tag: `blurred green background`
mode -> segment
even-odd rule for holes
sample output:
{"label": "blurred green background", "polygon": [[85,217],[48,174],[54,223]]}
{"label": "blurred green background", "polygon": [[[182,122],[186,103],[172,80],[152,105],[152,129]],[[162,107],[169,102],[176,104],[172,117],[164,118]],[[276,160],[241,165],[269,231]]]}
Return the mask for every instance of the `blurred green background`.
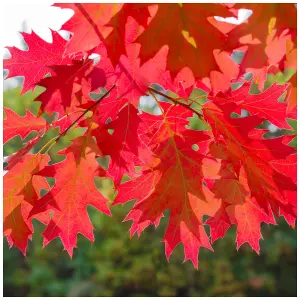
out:
{"label": "blurred green background", "polygon": [[[168,263],[165,257],[164,245],[161,241],[166,227],[167,217],[162,219],[159,228],[149,227],[138,240],[136,236],[130,239],[128,231],[131,222],[121,223],[133,203],[120,207],[112,207],[113,218],[101,214],[89,206],[90,217],[95,227],[95,243],[93,244],[81,236],[78,237],[78,246],[71,260],[64,250],[59,239],[54,240],[42,250],[42,233],[45,227],[35,220],[33,242],[29,242],[27,258],[16,248],[9,248],[5,239],[4,244],[4,296],[296,296],[296,275],[297,271],[296,240],[296,230],[291,228],[280,218],[278,227],[262,225],[261,254],[257,255],[248,244],[243,245],[237,253],[235,241],[235,228],[231,228],[226,237],[215,242],[214,252],[201,248],[199,259],[199,271],[195,270],[190,260],[183,264],[183,249],[181,245],[176,248]],[[4,91],[4,106],[11,108],[21,115],[25,115],[25,108],[37,113],[39,104],[32,101],[42,89],[20,96],[20,87]],[[24,142],[17,136],[4,145],[4,157],[12,154],[35,134],[31,134]],[[109,198],[113,199],[112,183],[108,180],[97,178],[96,183],[100,191]],[[80,132],[73,130],[61,142],[61,147]],[[194,129],[201,129],[203,125],[194,118],[190,122]],[[43,140],[43,143],[58,133],[52,129]],[[51,149],[52,160],[57,160],[56,153],[59,147]],[[284,132],[276,130],[269,136],[276,136]],[[34,150],[40,149],[40,142]],[[295,132],[292,130],[286,134]]]}

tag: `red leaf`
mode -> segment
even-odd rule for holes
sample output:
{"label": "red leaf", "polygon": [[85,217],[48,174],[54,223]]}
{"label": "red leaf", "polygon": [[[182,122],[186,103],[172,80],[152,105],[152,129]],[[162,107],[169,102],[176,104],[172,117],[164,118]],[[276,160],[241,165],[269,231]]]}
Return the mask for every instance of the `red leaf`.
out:
{"label": "red leaf", "polygon": [[220,207],[213,217],[211,217],[204,223],[210,226],[210,234],[212,243],[214,243],[217,239],[222,238],[224,237],[228,229],[231,225],[230,219],[229,218],[225,210],[227,205],[223,203],[222,203]]}
{"label": "red leaf", "polygon": [[136,106],[138,106],[140,96],[147,94],[148,86],[152,83],[157,83],[163,85],[165,81],[165,70],[167,54],[164,48],[160,50],[156,55],[143,64],[141,64],[139,56],[140,50],[140,45],[132,42],[133,38],[143,29],[131,18],[129,18],[126,27],[126,35],[125,40],[126,56],[122,55],[116,66],[114,71],[111,75],[107,74],[108,82],[108,87],[116,83],[117,88],[118,98],[126,97],[130,102]]}
{"label": "red leaf", "polygon": [[[115,204],[122,203],[138,198],[137,202],[125,220],[133,220],[131,234],[142,231],[151,224],[157,225],[165,210],[170,208],[170,221],[164,239],[167,259],[171,254],[174,248],[182,241],[185,252],[185,260],[191,259],[194,265],[198,267],[198,252],[200,247],[205,247],[212,250],[202,222],[203,215],[212,215],[219,207],[219,202],[214,200],[212,194],[203,184],[201,179],[216,175],[218,168],[218,163],[202,155],[206,152],[209,137],[202,132],[184,129],[180,124],[184,122],[176,113],[177,108],[166,104],[166,109],[159,125],[158,121],[152,123],[153,139],[148,145],[160,159],[154,159],[152,163],[142,168],[141,176],[125,183],[120,186]],[[195,143],[199,144],[200,148],[197,152],[190,147]]]}
{"label": "red leaf", "polygon": [[[4,215],[4,236],[7,236],[10,245],[16,245],[23,253],[25,256],[28,240],[33,234],[32,219],[29,215],[30,210],[39,198],[40,189],[48,189],[49,187],[45,179],[35,175],[46,165],[49,159],[48,155],[33,155],[27,154],[4,175],[4,205],[3,209]],[[48,216],[40,214],[39,213],[38,217],[40,221],[45,222]]]}
{"label": "red leaf", "polygon": [[286,121],[287,116],[286,111],[287,107],[285,103],[278,101],[279,97],[287,90],[288,85],[278,85],[275,83],[270,87],[266,90],[260,94],[249,94],[249,90],[251,85],[250,83],[245,83],[242,87],[234,91],[227,93],[224,98],[213,97],[209,97],[210,100],[217,103],[224,103],[233,102],[237,104],[235,112],[240,113],[240,109],[244,109],[251,113],[252,115],[256,115],[264,118],[268,120],[272,123],[280,128],[290,128]]}
{"label": "red leaf", "polygon": [[237,245],[237,249],[247,241],[253,249],[259,254],[260,248],[259,241],[262,237],[260,229],[261,222],[272,223],[269,216],[258,206],[250,199],[246,199],[242,204],[238,204],[233,206],[229,206],[226,210],[233,223],[237,225],[237,239],[236,237]]}
{"label": "red leaf", "polygon": [[[281,166],[287,165],[290,154],[294,153],[294,149],[282,143],[284,137],[273,139],[265,140],[256,135],[249,134],[260,122],[259,118],[255,116],[240,118],[231,118],[230,114],[236,108],[232,103],[217,106],[212,103],[206,103],[203,110],[205,118],[211,125],[217,141],[216,145],[214,146],[212,154],[217,157],[221,154],[220,158],[223,159],[223,168],[221,173],[222,179],[217,180],[212,190],[217,198],[220,198],[227,203],[235,207],[227,206],[226,211],[229,216],[232,223],[237,224],[238,228],[238,247],[247,240],[258,253],[259,247],[258,241],[261,237],[259,226],[261,222],[274,223],[272,212],[277,216],[283,213],[289,216],[288,221],[295,216],[295,209],[296,203],[288,199],[296,190],[296,182],[295,173],[291,172],[281,172],[276,169],[276,162]],[[214,219],[208,222],[212,224],[212,230],[215,230],[215,224],[216,220]],[[222,232],[214,236],[214,239],[222,236]],[[215,219],[221,218],[217,214]],[[220,150],[216,151],[219,146]],[[235,163],[235,167],[231,164]]]}
{"label": "red leaf", "polygon": [[[146,29],[136,41],[142,45],[140,57],[144,61],[148,60],[152,57],[166,44],[169,48],[169,53],[167,63],[167,68],[174,77],[183,67],[189,67],[193,72],[197,79],[208,76],[210,71],[218,68],[213,55],[213,49],[221,49],[227,38],[220,31],[210,24],[207,18],[213,16],[222,16],[226,17],[232,15],[225,6],[218,4],[191,4],[185,3],[183,4],[159,4],[157,11]],[[201,67],[198,68],[199,58],[206,57],[201,62]],[[205,47],[201,46],[205,44]]]}
{"label": "red leaf", "polygon": [[126,47],[125,43],[126,37],[126,26],[128,17],[132,17],[136,21],[145,28],[147,25],[148,19],[150,16],[148,8],[149,4],[140,4],[142,3],[131,4],[125,3],[120,11],[116,13],[106,26],[106,27],[114,29],[110,33],[105,39],[105,43],[109,56],[112,62],[115,67],[119,60],[122,55],[126,55]]}
{"label": "red leaf", "polygon": [[39,85],[47,89],[37,97],[34,101],[41,101],[41,111],[54,112],[58,112],[60,116],[72,111],[72,109],[82,103],[82,99],[77,99],[76,94],[83,95],[80,94],[82,86],[84,76],[87,75],[92,67],[92,60],[81,60],[77,61],[73,60],[73,65],[53,66],[51,68],[56,75],[42,79],[38,84]]}
{"label": "red leaf", "polygon": [[24,76],[24,82],[22,90],[22,94],[34,89],[36,85],[43,77],[49,73],[53,74],[53,72],[48,66],[65,64],[70,61],[66,58],[62,58],[66,41],[56,32],[51,31],[53,42],[49,43],[45,41],[32,31],[32,33],[30,34],[23,32],[21,34],[28,46],[29,50],[25,51],[19,49],[15,47],[7,47],[12,56],[9,60],[5,58],[3,68],[9,70],[8,78],[16,76]]}
{"label": "red leaf", "polygon": [[74,248],[77,240],[77,234],[80,233],[92,242],[94,241],[93,228],[87,212],[87,205],[91,205],[106,214],[110,215],[110,211],[107,205],[107,201],[97,189],[94,182],[94,177],[103,173],[95,159],[95,153],[85,145],[87,138],[76,140],[74,144],[65,150],[66,158],[64,161],[44,168],[39,174],[42,176],[55,177],[56,182],[53,188],[35,204],[30,214],[32,216],[45,211],[52,211],[54,214],[43,233],[44,239],[44,246],[54,239],[60,236],[65,249],[72,258]]}
{"label": "red leaf", "polygon": [[[293,181],[296,185],[297,181],[297,156],[296,154],[292,154],[285,159],[275,160],[271,162],[271,164],[278,173],[283,174],[288,177],[293,179]],[[285,190],[284,193],[285,198],[289,201],[287,206],[292,206],[292,208],[284,207],[280,207],[280,211],[279,215],[285,216],[284,217],[290,226],[295,227],[295,223],[297,211],[297,190]]]}
{"label": "red leaf", "polygon": [[81,3],[57,3],[53,5],[62,8],[68,8],[74,10],[74,16],[62,26],[62,29],[72,32],[73,36],[70,40],[67,45],[65,54],[67,55],[79,52],[86,52],[98,46],[108,35],[113,30],[110,28],[105,26],[116,13],[122,8],[123,4],[119,3],[112,3],[114,4],[104,3],[100,4],[94,3],[81,4]]}
{"label": "red leaf", "polygon": [[30,111],[26,110],[26,116],[21,116],[17,114],[10,109],[4,108],[4,111],[6,115],[6,119],[4,119],[3,124],[4,128],[3,135],[3,142],[5,143],[12,138],[18,135],[23,139],[29,134],[33,131],[38,131],[45,130],[47,123],[43,118],[34,116]]}
{"label": "red leaf", "polygon": [[[237,225],[237,247],[239,248],[243,243],[248,242],[255,251],[259,254],[259,241],[262,237],[260,230],[260,225],[262,222],[276,224],[272,214],[269,209],[265,212],[255,200],[251,196],[250,191],[245,178],[244,170],[241,170],[240,179],[238,180],[233,178],[231,179],[224,178],[216,180],[213,190],[216,197],[222,199],[223,204],[220,210],[211,218],[207,222],[211,227],[212,236],[213,240],[223,237],[231,223]],[[216,222],[220,221],[218,228]],[[225,227],[221,227],[222,224]]]}
{"label": "red leaf", "polygon": [[12,155],[11,155],[4,161],[8,164],[7,165],[5,168],[6,171],[10,170],[23,159],[23,158],[34,146],[40,139],[40,136],[38,136],[33,139],[34,140],[29,141],[25,147],[20,149],[20,150]]}
{"label": "red leaf", "polygon": [[[138,114],[138,110],[133,105],[129,104],[122,108],[115,120],[106,125],[99,126],[95,126],[91,134],[96,137],[97,143],[102,155],[109,155],[111,159],[107,171],[107,175],[112,178],[117,186],[119,185],[124,174],[126,174],[131,177],[136,175],[136,171],[135,166],[140,166],[145,164],[151,156],[151,152],[143,141],[139,138],[138,133],[144,127],[143,121]],[[112,134],[108,134],[108,129],[113,130]],[[97,121],[97,116],[95,116],[94,121]]]}

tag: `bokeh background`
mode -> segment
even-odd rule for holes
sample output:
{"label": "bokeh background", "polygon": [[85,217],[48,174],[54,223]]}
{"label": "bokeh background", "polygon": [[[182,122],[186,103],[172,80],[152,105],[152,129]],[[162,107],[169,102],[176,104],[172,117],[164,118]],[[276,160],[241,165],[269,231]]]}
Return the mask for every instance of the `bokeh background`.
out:
{"label": "bokeh background", "polygon": [[[45,227],[38,222],[34,222],[35,231],[32,240],[29,244],[26,258],[17,248],[9,248],[5,239],[3,249],[4,263],[3,282],[4,296],[177,296],[297,296],[297,290],[297,248],[296,230],[289,227],[282,218],[278,220],[278,227],[263,224],[262,229],[261,251],[259,256],[246,243],[237,252],[235,241],[235,227],[231,228],[225,238],[214,242],[214,252],[201,248],[199,259],[199,270],[195,270],[190,261],[183,263],[183,248],[180,244],[172,255],[169,262],[165,259],[164,245],[161,241],[166,227],[168,216],[162,219],[160,226],[156,229],[152,227],[146,229],[139,239],[135,236],[129,239],[130,222],[122,222],[133,203],[129,203],[121,207],[112,207],[113,218],[103,215],[91,207],[88,208],[91,219],[95,229],[95,243],[92,244],[82,236],[78,235],[78,245],[72,260],[64,250],[58,238],[42,249],[42,233]],[[43,89],[38,89],[20,96],[20,86],[23,81],[19,78],[7,81],[4,87],[4,106],[12,109],[21,115],[25,115],[25,108],[36,114],[40,103],[32,101]],[[3,153],[5,157],[14,153],[35,136],[34,132],[23,141],[17,136],[4,145]],[[65,138],[61,139],[59,145],[52,148],[50,154],[53,162],[63,159],[56,154],[58,150],[66,146],[72,138],[83,133],[75,129],[70,131]],[[97,177],[95,183],[101,193],[112,200],[114,196],[112,181]],[[293,134],[297,131],[295,122],[291,122],[292,130],[282,131],[267,122],[263,126],[271,131],[265,137],[270,138],[285,134]],[[282,75],[269,77],[266,87],[274,82],[283,83],[293,74],[288,71]],[[58,133],[51,129],[32,151],[37,152],[46,142]],[[155,103],[145,96],[141,101],[141,105],[148,111],[155,112]],[[205,129],[203,124],[194,117],[191,121],[191,127],[198,130]],[[235,59],[240,60],[242,55],[237,53]],[[253,86],[251,92],[257,92],[257,87]],[[296,148],[296,139],[290,144]],[[108,160],[99,162],[105,165]],[[50,184],[55,183],[49,179]],[[195,91],[195,95],[201,91]]]}
{"label": "bokeh background", "polygon": [[234,242],[235,236],[234,228],[230,230],[225,239],[216,241],[214,246],[215,252],[211,252],[205,249],[200,249],[199,270],[195,270],[189,261],[182,264],[183,256],[183,250],[181,246],[177,247],[172,255],[169,264],[164,255],[164,245],[160,241],[164,233],[165,217],[158,229],[150,228],[146,230],[139,240],[135,237],[130,240],[127,230],[130,224],[121,223],[128,208],[113,209],[114,219],[101,215],[94,210],[90,210],[91,219],[96,229],[95,234],[96,241],[92,246],[86,239],[79,237],[78,247],[75,251],[72,261],[63,250],[59,240],[53,241],[43,250],[41,234],[43,228],[36,223],[33,241],[29,246],[26,259],[15,247],[9,250],[6,241],[4,245],[4,296],[162,296],[279,296],[283,297],[296,296],[296,231],[288,227],[284,222],[280,222],[278,228],[274,227],[263,226],[262,231],[264,239],[261,243],[261,253],[259,257],[248,245],[243,245],[237,253]]}

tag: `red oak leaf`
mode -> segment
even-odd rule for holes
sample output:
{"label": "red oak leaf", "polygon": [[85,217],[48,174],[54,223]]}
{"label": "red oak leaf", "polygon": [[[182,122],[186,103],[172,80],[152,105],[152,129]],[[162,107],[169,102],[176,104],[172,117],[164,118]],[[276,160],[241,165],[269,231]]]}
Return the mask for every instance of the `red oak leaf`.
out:
{"label": "red oak leaf", "polygon": [[[116,186],[119,185],[124,174],[126,174],[131,177],[136,175],[136,171],[135,167],[143,165],[147,162],[149,157],[151,157],[151,152],[143,141],[139,138],[138,133],[139,130],[146,131],[142,129],[144,125],[142,120],[138,114],[138,110],[132,105],[128,103],[126,106],[121,109],[116,119],[106,125],[95,125],[91,134],[96,137],[97,143],[102,155],[109,155],[111,159],[107,171],[107,175],[113,179]],[[96,124],[97,118],[97,114],[93,120],[94,124]],[[108,129],[113,130],[112,134],[108,134]]]}
{"label": "red oak leaf", "polygon": [[239,180],[236,178],[225,178],[217,179],[213,189],[215,196],[223,201],[222,210],[219,210],[216,215],[211,218],[207,221],[207,224],[211,225],[211,231],[215,234],[214,239],[225,236],[223,232],[214,232],[216,228],[216,221],[220,219],[229,227],[231,223],[237,225],[237,248],[239,248],[243,243],[248,242],[255,251],[259,254],[259,241],[262,237],[260,229],[260,224],[263,222],[276,225],[274,218],[269,208],[266,213],[251,195],[249,188],[247,184],[244,169],[241,169]]}
{"label": "red oak leaf", "polygon": [[[163,72],[161,72],[160,78],[155,82],[160,85],[166,90],[171,91],[176,94],[181,98],[185,99],[189,97],[192,92],[192,91],[195,86],[195,80],[194,76],[192,72],[189,68],[183,68],[176,76],[173,80],[169,71]],[[167,56],[167,49],[162,49],[161,53],[163,54],[165,50]]]}
{"label": "red oak leaf", "polygon": [[8,78],[16,76],[24,76],[24,82],[22,90],[22,94],[30,90],[33,90],[37,84],[45,75],[49,73],[53,74],[53,71],[48,67],[54,65],[59,65],[68,63],[69,59],[61,57],[65,49],[66,41],[56,32],[51,31],[53,42],[49,43],[45,41],[32,31],[32,33],[30,34],[23,32],[21,34],[28,46],[29,50],[25,51],[19,49],[15,47],[7,47],[13,57],[4,60],[3,68],[9,70]]}
{"label": "red oak leaf", "polygon": [[[206,166],[200,154],[196,153],[187,153],[195,150],[177,150],[181,157],[172,161],[167,158],[163,162],[164,157],[159,165],[151,172],[144,170],[141,176],[120,186],[115,204],[122,203],[138,198],[137,202],[132,210],[126,218],[126,220],[133,220],[131,235],[136,232],[141,233],[148,225],[157,223],[162,216],[165,210],[170,209],[170,221],[164,239],[166,246],[166,256],[169,257],[176,246],[181,242],[184,244],[185,254],[185,259],[191,259],[196,268],[198,265],[198,251],[201,246],[212,250],[202,222],[203,215],[211,215],[218,207],[218,202],[213,200],[211,192],[202,184],[201,180],[203,171],[200,167],[209,168],[209,162]],[[169,153],[172,155],[176,157],[175,153]],[[178,146],[179,139],[175,144]]]}
{"label": "red oak leaf", "polygon": [[[93,119],[95,123],[100,124],[104,124],[106,123],[108,119],[115,120],[120,110],[128,101],[126,98],[118,98],[117,95],[118,92],[116,90],[112,90],[108,96],[102,99],[100,104],[91,109],[93,112]],[[89,101],[79,107],[86,109],[90,107],[95,104],[95,101]]]}
{"label": "red oak leaf", "polygon": [[[7,236],[10,245],[16,245],[23,253],[25,256],[28,240],[33,234],[32,219],[28,214],[40,196],[40,189],[50,189],[45,179],[35,175],[46,165],[49,160],[48,155],[35,155],[27,154],[14,165],[10,168],[9,172],[5,174],[3,179],[4,183],[4,204],[3,208],[4,218],[4,236]],[[40,221],[45,222],[48,216],[41,214],[36,216]]]}
{"label": "red oak leaf", "polygon": [[[165,210],[170,209],[170,221],[164,239],[167,259],[179,242],[183,243],[185,252],[185,260],[191,259],[194,265],[198,267],[198,252],[200,247],[205,247],[212,250],[209,240],[205,232],[202,220],[203,216],[214,214],[220,205],[219,201],[213,200],[213,195],[202,183],[203,178],[209,178],[216,175],[218,168],[218,163],[211,159],[205,157],[209,136],[200,131],[180,130],[176,123],[172,110],[173,106],[169,106],[158,128],[154,122],[152,129],[156,131],[153,140],[149,144],[157,145],[153,150],[160,160],[155,159],[152,164],[143,167],[141,176],[125,183],[120,186],[117,197],[114,204],[124,203],[137,198],[137,202],[125,220],[133,220],[131,234],[140,233],[151,224],[157,225]],[[197,152],[192,149],[193,143],[197,143],[201,146]],[[167,118],[168,112],[172,116]],[[182,122],[179,115],[179,124]]]}
{"label": "red oak leaf", "polygon": [[[286,159],[274,160],[270,162],[273,167],[278,173],[283,174],[288,177],[292,179],[295,184],[297,183],[297,154],[293,154],[289,156]],[[284,207],[282,207],[281,206],[279,215],[285,216],[284,217],[290,226],[295,227],[296,216],[297,212],[297,190],[285,190],[284,193],[285,198],[287,199],[289,203],[292,207],[292,213],[288,212],[290,211]]]}
{"label": "red oak leaf", "polygon": [[204,223],[210,226],[210,230],[211,242],[214,243],[217,239],[222,238],[224,237],[228,229],[231,225],[231,222],[228,215],[227,216],[226,208],[227,204],[222,202],[221,206],[220,207],[217,211],[214,216],[209,218],[209,219]]}
{"label": "red oak leaf", "polygon": [[36,136],[36,137],[27,143],[25,147],[22,148],[18,151],[12,155],[9,156],[5,161],[7,164],[4,169],[8,171],[9,170],[10,170],[23,159],[23,158],[34,146],[40,139],[40,136]]}
{"label": "red oak leaf", "polygon": [[[54,112],[58,112],[60,116],[62,116],[73,111],[74,108],[82,103],[82,91],[81,92],[83,77],[87,75],[93,67],[92,64],[93,60],[73,60],[73,65],[54,66],[50,66],[56,75],[42,79],[38,84],[39,85],[47,89],[34,100],[41,102],[41,111]],[[85,102],[84,98],[83,102]]]}
{"label": "red oak leaf", "polygon": [[238,204],[229,206],[226,210],[232,222],[237,225],[237,239],[236,237],[237,245],[237,249],[244,243],[248,242],[253,249],[259,254],[260,247],[259,245],[259,241],[262,237],[260,229],[261,222],[275,224],[271,217],[262,210],[252,199],[245,196],[242,202]]}
{"label": "red oak leaf", "polygon": [[213,51],[213,54],[216,61],[219,67],[220,71],[215,71],[215,70],[210,72],[210,80],[212,92],[215,94],[220,91],[225,93],[229,88],[230,90],[232,80],[238,78],[240,72],[239,67],[233,60],[230,55],[230,53],[229,53],[218,49]]}
{"label": "red oak leaf", "polygon": [[[121,151],[126,151],[131,153],[138,158],[135,163],[143,158],[146,159],[146,154],[149,150],[146,146],[140,139],[138,135],[138,130],[143,126],[143,122],[138,113],[138,111],[133,105],[129,104],[119,112],[117,119],[108,124],[107,128],[114,130],[112,135],[113,139],[119,141],[120,148],[118,147],[114,149],[116,156],[113,158],[111,155],[111,164],[109,165],[108,172],[111,175],[116,173],[119,174],[119,170],[114,171],[114,165],[119,169],[120,165],[117,161],[123,156]],[[113,178],[117,185],[120,181],[118,176],[114,175]],[[130,172],[129,174],[136,173],[134,172]],[[127,160],[127,164],[131,163]],[[120,172],[123,174],[126,172]],[[141,160],[140,164],[143,162]]]}
{"label": "red oak leaf", "polygon": [[126,55],[126,46],[124,42],[126,39],[126,26],[128,18],[129,17],[133,18],[137,23],[145,28],[147,25],[150,14],[148,8],[149,4],[145,4],[139,3],[131,4],[125,3],[120,11],[116,13],[110,21],[105,26],[113,29],[110,34],[106,37],[105,41],[105,45],[109,56],[114,66],[117,64],[121,56],[122,55]]}
{"label": "red oak leaf", "polygon": [[47,124],[43,118],[34,116],[30,111],[26,110],[26,116],[21,116],[17,114],[10,109],[4,108],[4,111],[6,115],[6,119],[4,119],[3,124],[4,128],[3,133],[3,142],[5,143],[9,140],[19,134],[23,140],[28,135],[33,131],[41,131],[41,130],[45,131]]}
{"label": "red oak leaf", "polygon": [[[97,46],[101,43],[105,44],[109,57],[115,67],[121,55],[125,55],[126,51],[124,41],[125,41],[127,18],[131,17],[144,27],[146,27],[150,16],[148,8],[149,4],[97,4],[81,4],[77,3],[75,4],[54,4],[62,8],[70,8],[74,10],[74,15],[68,22],[63,25],[63,29],[73,32],[73,36],[67,46],[66,54],[89,50]],[[85,38],[83,41],[82,37],[84,33]]]}
{"label": "red oak leaf", "polygon": [[110,215],[110,211],[107,205],[107,201],[97,189],[94,182],[95,176],[103,175],[103,171],[95,159],[95,154],[86,143],[91,144],[93,140],[86,137],[81,137],[65,150],[66,158],[64,161],[44,168],[39,174],[40,176],[55,177],[56,182],[53,188],[35,204],[30,214],[31,216],[46,211],[52,211],[54,214],[43,233],[44,239],[44,246],[54,239],[60,237],[65,249],[72,258],[74,248],[77,240],[77,235],[79,232],[92,242],[94,241],[93,228],[87,212],[87,205],[91,205],[106,214]]}
{"label": "red oak leaf", "polygon": [[65,54],[67,55],[79,52],[86,52],[98,46],[109,34],[112,30],[112,28],[103,26],[108,23],[115,14],[122,8],[123,4],[119,3],[112,3],[114,4],[104,3],[100,4],[94,3],[87,3],[83,4],[79,3],[56,3],[54,6],[71,9],[75,12],[72,18],[63,25],[62,29],[72,32],[73,36],[67,44]]}
{"label": "red oak leaf", "polygon": [[112,74],[107,73],[108,88],[114,84],[117,86],[118,98],[126,97],[130,102],[138,107],[140,96],[147,94],[148,86],[152,83],[157,83],[163,85],[165,81],[165,70],[167,54],[165,48],[163,48],[153,57],[141,65],[139,56],[140,50],[140,45],[132,42],[137,35],[142,31],[141,26],[133,19],[129,17],[126,27],[125,45],[126,51],[126,55],[122,55]]}
{"label": "red oak leaf", "polygon": [[260,94],[249,94],[251,83],[244,83],[242,87],[234,91],[229,92],[223,97],[207,97],[212,101],[216,103],[224,103],[233,102],[237,104],[235,112],[240,113],[240,109],[244,109],[251,113],[252,115],[256,115],[264,118],[268,120],[272,123],[280,128],[290,128],[286,121],[287,116],[286,111],[287,107],[286,103],[278,101],[279,97],[288,89],[288,85],[279,85],[275,83],[270,87],[266,90]]}
{"label": "red oak leaf", "polygon": [[[230,216],[231,223],[237,224],[243,228],[248,228],[249,237],[245,232],[241,238],[241,232],[238,236],[238,246],[248,240],[252,247],[258,252],[259,248],[258,240],[262,237],[258,230],[261,221],[268,222],[268,217],[271,218],[272,212],[277,216],[283,211],[292,217],[295,217],[295,203],[291,203],[288,198],[288,195],[296,190],[295,179],[295,175],[287,174],[278,171],[271,162],[280,160],[281,165],[294,151],[294,149],[284,144],[282,137],[268,140],[260,139],[258,135],[252,135],[254,127],[258,125],[261,121],[257,116],[253,116],[242,118],[232,118],[230,115],[235,107],[232,103],[217,106],[212,103],[206,103],[203,109],[206,120],[210,123],[218,141],[210,152],[217,158],[220,152],[224,165],[222,179],[217,180],[212,190],[217,197],[230,204],[241,202],[242,206],[231,208],[224,208]],[[254,214],[256,211],[257,217],[253,222],[253,227],[250,231],[251,220],[246,224],[243,220],[243,214]],[[215,231],[215,223],[221,217],[217,214],[216,219],[213,219],[207,223],[212,225],[212,230]],[[242,194],[243,199],[248,199],[244,208],[244,202],[238,201]],[[213,239],[223,236],[223,232],[217,232],[217,236]],[[245,170],[241,173],[241,166]],[[235,167],[231,165],[235,161]],[[228,172],[232,176],[228,177]],[[240,161],[240,165],[236,163]]]}
{"label": "red oak leaf", "polygon": [[[227,8],[220,4],[191,4],[186,3],[182,4],[159,4],[157,11],[144,32],[135,40],[142,45],[140,56],[143,62],[153,57],[166,44],[169,48],[169,53],[167,63],[168,69],[174,77],[183,67],[189,67],[193,72],[196,79],[208,76],[210,71],[218,69],[213,53],[213,49],[221,49],[226,40],[226,36],[208,22],[208,17],[218,16],[222,16],[226,17],[231,15]],[[201,67],[197,66],[201,57],[206,57],[201,62]],[[205,47],[201,46],[205,44]]]}

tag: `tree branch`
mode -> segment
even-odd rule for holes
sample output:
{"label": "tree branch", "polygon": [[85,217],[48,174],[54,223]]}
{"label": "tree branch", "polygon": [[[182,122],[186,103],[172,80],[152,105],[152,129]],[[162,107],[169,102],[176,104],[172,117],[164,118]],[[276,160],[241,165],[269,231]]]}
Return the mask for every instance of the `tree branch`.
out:
{"label": "tree branch", "polygon": [[158,91],[151,87],[150,87],[147,89],[151,92],[153,92],[171,101],[176,105],[180,105],[191,111],[197,115],[200,119],[203,119],[203,116],[197,111],[193,109],[190,105],[183,103],[179,101],[178,102],[179,98],[174,98],[159,91]]}
{"label": "tree branch", "polygon": [[95,107],[111,92],[116,86],[115,83],[103,96],[89,107],[77,118],[76,119],[73,123],[69,126],[59,135],[55,141],[56,142],[63,136],[67,133],[69,129],[83,117],[87,112],[92,110]]}

